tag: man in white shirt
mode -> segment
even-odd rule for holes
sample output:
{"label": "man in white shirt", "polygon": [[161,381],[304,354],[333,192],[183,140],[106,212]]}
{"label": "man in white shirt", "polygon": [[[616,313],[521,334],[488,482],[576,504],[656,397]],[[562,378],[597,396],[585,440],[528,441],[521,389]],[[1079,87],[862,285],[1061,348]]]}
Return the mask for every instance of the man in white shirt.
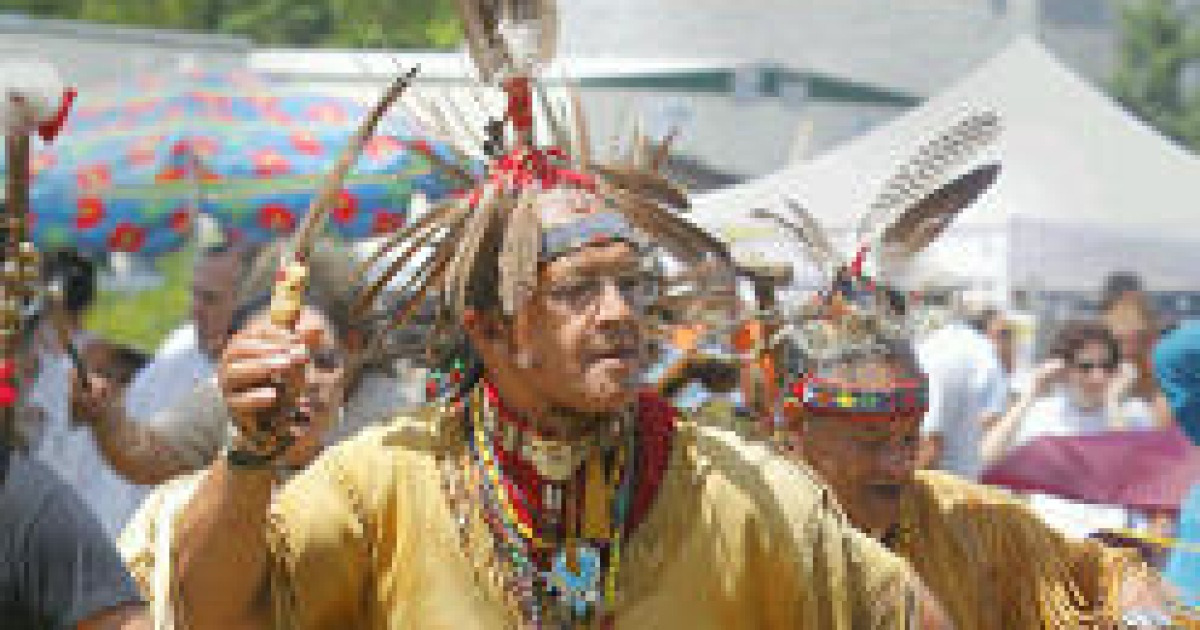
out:
{"label": "man in white shirt", "polygon": [[[68,396],[73,373],[63,340],[50,321],[44,320],[39,331],[38,372],[29,390],[30,402],[42,411],[42,421],[31,443],[31,455],[45,464],[76,492],[109,535],[115,538],[139,501],[141,493],[108,464],[91,432],[73,418],[68,406]],[[63,305],[74,345],[78,348],[86,338],[79,325],[95,294],[95,274],[91,263],[81,257],[64,252],[56,252],[46,258],[44,273],[49,281],[59,284],[63,291]]]}
{"label": "man in white shirt", "polygon": [[946,470],[969,480],[978,480],[982,470],[981,446],[985,428],[1003,413],[1007,400],[1007,386],[1003,368],[993,344],[983,335],[966,324],[955,321],[935,331],[919,344],[917,351],[922,368],[929,376],[929,409],[922,424],[923,443],[918,460],[920,467]]}
{"label": "man in white shirt", "polygon": [[158,411],[172,405],[179,397],[191,391],[198,383],[212,376],[214,361],[228,337],[230,324],[237,298],[237,287],[248,269],[250,253],[246,247],[222,246],[208,249],[201,253],[194,267],[192,290],[192,319],[184,326],[172,332],[152,361],[135,376],[126,392],[125,411],[134,418],[148,418]]}

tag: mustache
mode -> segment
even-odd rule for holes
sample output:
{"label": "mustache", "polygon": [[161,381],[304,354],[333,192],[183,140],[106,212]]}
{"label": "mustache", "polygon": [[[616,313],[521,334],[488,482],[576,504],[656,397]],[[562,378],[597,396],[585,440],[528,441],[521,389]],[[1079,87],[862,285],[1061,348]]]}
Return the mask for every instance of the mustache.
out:
{"label": "mustache", "polygon": [[624,351],[648,352],[649,348],[642,333],[635,329],[623,330],[599,331],[593,335],[588,346],[587,350],[593,352],[604,352],[617,350]]}
{"label": "mustache", "polygon": [[868,484],[866,488],[869,493],[879,498],[893,500],[901,498],[907,490],[907,484],[899,482],[882,482]]}

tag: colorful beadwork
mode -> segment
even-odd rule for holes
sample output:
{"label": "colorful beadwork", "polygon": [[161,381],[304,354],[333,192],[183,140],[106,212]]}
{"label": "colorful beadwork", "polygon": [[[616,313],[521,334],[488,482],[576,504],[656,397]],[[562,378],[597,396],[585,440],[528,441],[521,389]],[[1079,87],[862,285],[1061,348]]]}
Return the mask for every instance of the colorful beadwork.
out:
{"label": "colorful beadwork", "polygon": [[810,412],[859,415],[880,414],[886,415],[922,413],[928,409],[928,383],[924,380],[903,380],[895,382],[892,387],[872,389],[857,388],[840,381],[810,377],[794,383],[790,390],[797,402]]}
{"label": "colorful beadwork", "polygon": [[[497,418],[499,405],[489,404],[488,388],[486,384],[461,403],[468,446],[468,461],[465,485],[474,488],[484,522],[492,534],[495,557],[510,569],[504,573],[505,591],[515,601],[527,628],[561,627],[608,622],[616,600],[623,541],[648,508],[663,472],[674,416],[669,406],[646,396],[638,404],[637,421],[624,425],[601,470],[593,467],[589,487],[597,485],[596,479],[606,480],[601,486],[612,486],[612,492],[603,492],[611,502],[610,520],[601,537],[579,538],[569,531],[545,527],[534,516],[547,520],[545,506],[556,491],[542,491],[538,502],[531,491],[511,477],[504,462],[511,455],[496,449],[511,419]],[[594,489],[585,493],[580,485],[565,503],[568,512],[578,512]],[[460,531],[466,537],[466,517],[459,515]],[[650,445],[649,458],[643,453],[642,444]],[[575,479],[583,479],[587,472],[581,472]]]}

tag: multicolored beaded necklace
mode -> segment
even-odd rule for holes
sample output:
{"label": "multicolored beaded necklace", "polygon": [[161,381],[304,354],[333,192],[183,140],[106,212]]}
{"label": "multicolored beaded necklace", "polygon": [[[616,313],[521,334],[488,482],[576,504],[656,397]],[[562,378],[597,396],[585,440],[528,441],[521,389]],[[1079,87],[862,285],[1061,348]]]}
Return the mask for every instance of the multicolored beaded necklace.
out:
{"label": "multicolored beaded necklace", "polygon": [[[462,488],[451,482],[446,490],[456,505],[461,536],[469,538],[469,510],[474,505],[491,536],[493,557],[508,568],[501,572],[504,591],[521,614],[524,628],[611,628],[624,541],[646,511],[662,478],[674,415],[662,401],[640,401],[637,410],[612,421],[611,431],[576,445],[584,453],[569,460],[561,476],[562,461],[550,467],[550,477],[539,470],[546,467],[527,446],[540,440],[517,416],[506,410],[493,389],[485,383],[459,404],[468,453],[459,470]],[[649,437],[640,429],[647,425],[653,428]],[[650,423],[639,421],[648,414]]]}

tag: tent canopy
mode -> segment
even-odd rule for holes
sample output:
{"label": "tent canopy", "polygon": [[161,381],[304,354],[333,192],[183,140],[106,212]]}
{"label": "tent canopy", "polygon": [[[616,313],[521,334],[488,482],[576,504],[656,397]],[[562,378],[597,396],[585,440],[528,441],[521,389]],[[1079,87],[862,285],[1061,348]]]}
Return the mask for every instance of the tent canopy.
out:
{"label": "tent canopy", "polygon": [[[1150,288],[1196,288],[1194,275],[1187,273],[1200,259],[1146,262],[1144,271],[1138,265],[1145,259],[1200,250],[1200,225],[1196,223],[1195,200],[1200,199],[1200,159],[1158,134],[1060,63],[1035,40],[1021,39],[941,94],[896,119],[817,158],[745,184],[699,197],[692,219],[734,243],[735,257],[786,257],[773,230],[746,215],[751,208],[780,208],[787,196],[804,204],[830,231],[848,227],[869,206],[882,184],[919,146],[970,113],[991,109],[999,114],[1004,128],[999,141],[982,159],[1000,159],[1004,168],[995,186],[965,213],[930,255],[936,257],[956,248],[961,257],[963,240],[988,241],[998,232],[1007,235],[996,258],[1015,282],[1023,280],[1035,265],[1043,286],[1081,288],[1080,268],[1069,261],[1102,245],[1109,252],[1087,270],[1087,287],[1099,286],[1106,272],[1124,268],[1146,273]],[[1070,234],[1073,238],[1034,238],[1029,245],[1013,240],[1013,232],[1038,231],[1038,225],[1053,226],[1053,234]],[[1054,251],[1029,252],[1031,246]]]}

